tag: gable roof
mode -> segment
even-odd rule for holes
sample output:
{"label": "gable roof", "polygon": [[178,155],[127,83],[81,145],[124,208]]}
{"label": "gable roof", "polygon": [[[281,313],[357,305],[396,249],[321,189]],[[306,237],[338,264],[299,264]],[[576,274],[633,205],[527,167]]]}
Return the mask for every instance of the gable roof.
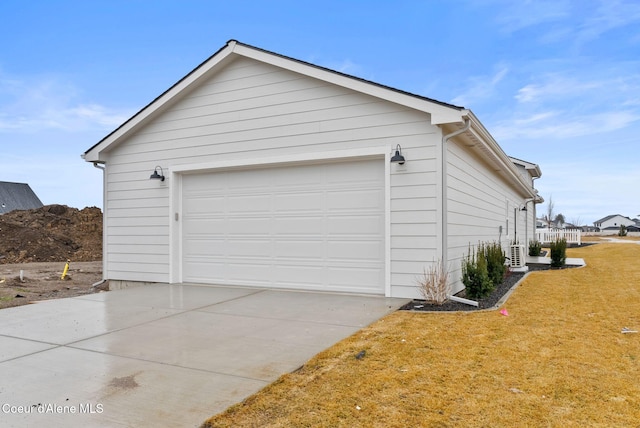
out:
{"label": "gable roof", "polygon": [[524,167],[530,175],[534,178],[540,178],[542,175],[539,165],[526,161],[513,157],[509,157],[512,162],[517,165]]}
{"label": "gable roof", "polygon": [[15,210],[23,210],[43,207],[42,203],[27,183],[0,182],[0,215]]}
{"label": "gable roof", "polygon": [[119,144],[139,128],[152,120],[191,89],[205,81],[238,57],[245,57],[378,98],[429,114],[431,124],[442,127],[444,133],[462,130],[464,135],[458,135],[469,142],[468,147],[492,165],[500,175],[520,189],[522,193],[534,197],[538,197],[532,187],[522,177],[514,164],[475,115],[468,109],[397,89],[262,49],[230,39],[224,46],[116,129],[81,155],[88,162],[103,163],[100,153]]}
{"label": "gable roof", "polygon": [[629,218],[625,216],[619,214],[615,214],[613,215],[609,215],[605,217],[594,222],[594,224],[600,224],[604,222],[612,219],[616,217],[621,217],[630,221],[634,221]]}
{"label": "gable roof", "polygon": [[457,123],[462,123],[467,112],[464,108],[390,87],[340,72],[232,40],[223,47],[143,108],[108,135],[85,152],[82,157],[89,162],[99,162],[98,153],[115,144],[139,126],[149,121],[171,102],[178,99],[182,92],[208,78],[236,57],[240,56],[254,59],[272,65],[380,98],[415,109],[430,113],[432,124]]}

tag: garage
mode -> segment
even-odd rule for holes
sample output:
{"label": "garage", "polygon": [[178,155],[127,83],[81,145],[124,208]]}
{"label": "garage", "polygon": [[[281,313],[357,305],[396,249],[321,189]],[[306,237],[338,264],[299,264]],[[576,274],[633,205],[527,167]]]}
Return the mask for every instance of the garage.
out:
{"label": "garage", "polygon": [[219,170],[203,173],[183,173],[181,197],[182,208],[181,251],[182,282],[237,285],[378,294],[385,294],[385,166],[382,158],[364,160],[334,161],[330,163],[300,163],[268,167]]}

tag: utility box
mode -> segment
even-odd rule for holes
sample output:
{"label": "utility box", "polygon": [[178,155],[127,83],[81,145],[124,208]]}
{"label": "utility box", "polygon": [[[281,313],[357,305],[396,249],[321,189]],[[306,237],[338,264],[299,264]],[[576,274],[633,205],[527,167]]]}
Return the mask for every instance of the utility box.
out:
{"label": "utility box", "polygon": [[526,267],[526,256],[525,249],[524,245],[518,245],[510,245],[511,259],[511,267],[520,269]]}

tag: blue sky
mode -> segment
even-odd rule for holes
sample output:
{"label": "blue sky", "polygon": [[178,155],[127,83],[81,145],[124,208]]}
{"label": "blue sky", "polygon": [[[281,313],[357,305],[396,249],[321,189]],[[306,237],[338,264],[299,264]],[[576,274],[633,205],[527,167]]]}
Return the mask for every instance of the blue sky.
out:
{"label": "blue sky", "polygon": [[636,0],[584,0],[520,1],[516,0],[334,1],[225,1],[101,0],[83,1],[2,0],[0,10],[0,181],[28,182],[45,204],[58,203],[75,207],[102,206],[102,173],[80,158],[82,153],[232,39],[408,91],[472,109],[508,155],[540,164],[544,176],[535,183],[543,197],[554,202],[556,212],[586,224],[613,213],[634,217],[640,216],[638,151],[640,143],[640,3]]}

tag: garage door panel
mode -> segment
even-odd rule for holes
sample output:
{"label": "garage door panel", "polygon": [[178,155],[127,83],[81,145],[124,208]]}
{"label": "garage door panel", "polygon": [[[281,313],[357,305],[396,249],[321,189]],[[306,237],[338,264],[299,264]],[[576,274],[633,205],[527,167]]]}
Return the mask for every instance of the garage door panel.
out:
{"label": "garage door panel", "polygon": [[326,274],[325,269],[319,266],[297,265],[292,264],[288,265],[280,265],[274,268],[273,273],[277,282],[284,288],[300,288],[318,290],[319,288],[323,288],[323,285],[326,281]]}
{"label": "garage door panel", "polygon": [[225,199],[222,195],[216,197],[191,197],[187,199],[185,204],[183,207],[183,211],[187,214],[192,215],[203,214],[224,213]]}
{"label": "garage door panel", "polygon": [[328,174],[326,183],[330,185],[336,184],[339,185],[345,185],[349,183],[368,183],[369,187],[373,183],[380,183],[384,181],[384,175],[378,174],[380,166],[383,166],[381,161],[367,161],[363,162],[347,162],[341,163],[339,162],[331,164],[327,170]]}
{"label": "garage door panel", "polygon": [[224,233],[227,227],[226,222],[224,218],[194,218],[196,217],[190,219],[190,221],[184,225],[183,232],[184,236],[190,238],[197,238],[198,236],[202,236],[204,230],[209,235],[215,235]]}
{"label": "garage door panel", "polygon": [[292,260],[293,259],[307,259],[314,260],[323,258],[325,254],[325,242],[322,240],[311,241],[313,240],[277,240],[275,247],[275,257],[279,258]]}
{"label": "garage door panel", "polygon": [[333,235],[362,235],[371,236],[373,230],[383,230],[384,226],[384,221],[383,217],[378,215],[370,216],[366,216],[360,215],[356,216],[352,215],[343,216],[337,215],[332,215],[327,217],[326,221],[327,227],[326,229],[328,234]]}
{"label": "garage door panel", "polygon": [[191,259],[191,261],[183,263],[183,268],[189,272],[189,280],[193,282],[204,282],[208,283],[221,284],[225,283],[224,272],[224,263],[216,262],[212,260],[203,260]]}
{"label": "garage door panel", "polygon": [[182,280],[188,282],[214,283],[373,293],[384,294],[384,233],[385,215],[384,164],[381,159],[323,164],[300,165],[249,170],[224,171],[183,176],[182,183]]}
{"label": "garage door panel", "polygon": [[259,284],[267,286],[270,285],[271,280],[270,280],[272,268],[271,264],[267,263],[261,263],[256,260],[244,260],[230,259],[228,264],[225,267],[225,279],[233,282],[237,284],[239,282],[245,282],[250,285]]}
{"label": "garage door panel", "polygon": [[270,195],[263,194],[263,195],[240,194],[227,197],[226,200],[226,212],[232,214],[238,214],[269,213],[271,210],[272,199]]}
{"label": "garage door panel", "polygon": [[361,260],[368,260],[377,262],[383,254],[383,245],[378,241],[341,241],[333,240],[328,243],[328,258],[332,260],[344,261]]}
{"label": "garage door panel", "polygon": [[[283,168],[274,168],[272,172],[272,180],[274,187],[282,189],[325,189],[326,176],[329,172],[326,164],[320,165],[308,165],[290,166]],[[295,180],[291,179],[295,176]]]}
{"label": "garage door panel", "polygon": [[273,219],[273,230],[275,234],[282,236],[290,235],[303,236],[323,236],[324,232],[324,218],[321,216],[295,216],[290,215]]}
{"label": "garage door panel", "polygon": [[323,209],[324,200],[324,196],[323,192],[308,192],[304,193],[290,193],[275,195],[274,198],[274,209],[276,213],[307,212],[317,212]]}
{"label": "garage door panel", "polygon": [[190,258],[195,258],[204,256],[211,257],[221,257],[225,255],[225,239],[208,239],[200,237],[197,239],[187,239],[183,250],[185,253],[190,255]]}
{"label": "garage door panel", "polygon": [[332,192],[327,195],[327,203],[331,208],[331,212],[346,210],[360,212],[375,210],[379,210],[384,207],[380,205],[383,203],[383,192],[375,189],[371,190],[354,189],[349,191],[340,191]]}
{"label": "garage door panel", "polygon": [[252,239],[243,240],[236,239],[232,240],[228,240],[225,244],[227,254],[241,254],[242,257],[253,258],[258,257],[268,259],[272,252],[272,241],[264,239],[260,240]]}
{"label": "garage door panel", "polygon": [[245,235],[264,236],[269,236],[272,221],[271,217],[234,217],[229,219],[223,218],[220,223],[226,226],[218,232],[221,234],[228,236],[241,236]]}
{"label": "garage door panel", "polygon": [[271,223],[271,219],[266,217],[262,218],[236,218],[228,219],[224,217],[216,217],[208,219],[198,218],[190,219],[188,223],[184,225],[183,234],[189,238],[197,238],[205,235],[214,236],[224,236],[232,234],[235,235],[269,235],[269,228]]}
{"label": "garage door panel", "polygon": [[[256,170],[241,169],[243,170],[223,172],[220,181],[226,180],[226,186],[222,190],[226,192],[230,190],[234,192],[241,192],[245,190],[252,192],[257,192],[263,190],[269,192],[271,188],[271,182],[264,179],[265,169],[254,169]],[[213,173],[217,175],[221,173]]]}
{"label": "garage door panel", "polygon": [[356,269],[349,269],[335,267],[328,269],[328,282],[330,286],[329,288],[337,291],[349,286],[353,287],[355,284],[355,288],[366,293],[375,293],[380,291],[378,285],[383,279],[382,270],[373,268],[371,269],[360,268]]}

